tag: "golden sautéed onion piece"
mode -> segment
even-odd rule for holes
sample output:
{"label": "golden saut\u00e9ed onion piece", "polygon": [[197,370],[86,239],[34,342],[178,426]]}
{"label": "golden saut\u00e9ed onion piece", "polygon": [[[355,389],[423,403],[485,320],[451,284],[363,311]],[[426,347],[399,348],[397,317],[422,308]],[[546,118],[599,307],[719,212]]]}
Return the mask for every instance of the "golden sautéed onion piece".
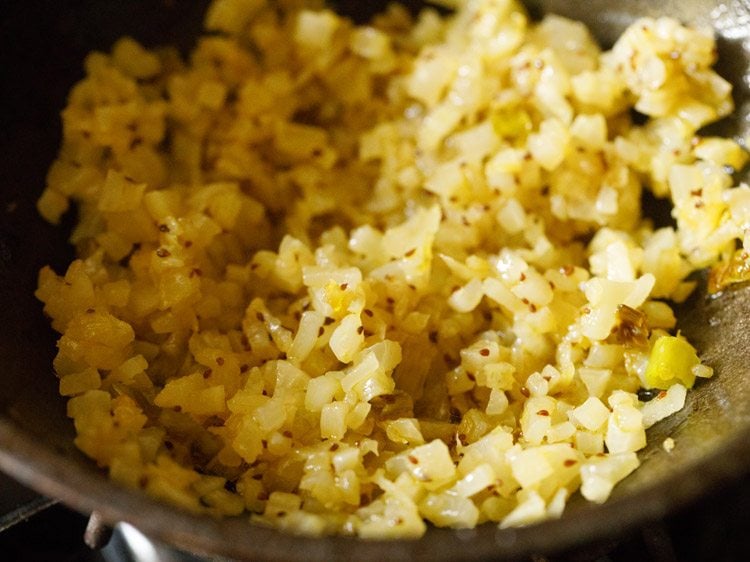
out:
{"label": "golden saut\u00e9ed onion piece", "polygon": [[[427,523],[458,528],[493,521],[506,528],[560,516],[571,493],[603,503],[617,482],[636,469],[648,426],[683,407],[688,385],[713,373],[677,333],[669,301],[682,302],[695,287],[688,274],[734,256],[750,219],[750,189],[732,186],[729,167],[741,169],[748,156],[733,140],[698,136],[698,128],[733,111],[729,85],[711,69],[717,55],[712,34],[665,19],[635,21],[610,51],[602,52],[582,25],[553,15],[533,24],[518,3],[504,0],[471,0],[447,18],[427,9],[414,19],[396,5],[364,27],[300,1],[215,0],[206,15],[206,34],[185,61],[170,47],[149,51],[128,37],[116,42],[110,54],[92,53],[85,60],[86,77],[72,89],[63,117],[64,140],[38,208],[53,223],[75,202],[80,217],[71,237],[79,256],[62,276],[43,268],[37,293],[61,338],[54,365],[77,432],[76,445],[119,482],[195,512],[236,515],[304,534],[346,533],[367,537],[419,537]],[[640,214],[642,188],[673,201],[676,226],[656,228]],[[663,389],[653,400],[638,401],[641,387]],[[645,115],[645,124],[633,124],[632,111]]]}

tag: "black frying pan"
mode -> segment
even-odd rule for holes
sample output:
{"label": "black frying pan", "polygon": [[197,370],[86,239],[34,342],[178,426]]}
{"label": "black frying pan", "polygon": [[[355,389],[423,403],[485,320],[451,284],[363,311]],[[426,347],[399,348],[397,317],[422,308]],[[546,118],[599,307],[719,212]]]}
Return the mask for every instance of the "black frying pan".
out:
{"label": "black frying pan", "polygon": [[[75,1],[33,0],[6,4],[0,19],[0,65],[3,106],[0,115],[0,346],[0,468],[26,484],[85,513],[97,510],[105,522],[128,521],[149,535],[188,550],[243,559],[308,560],[356,559],[369,560],[442,560],[514,558],[534,552],[547,552],[591,540],[658,518],[726,481],[740,477],[750,468],[750,288],[738,287],[711,301],[699,294],[679,310],[680,325],[718,375],[696,386],[682,411],[649,430],[650,446],[641,453],[642,467],[617,487],[610,501],[600,506],[572,500],[562,519],[520,529],[499,530],[494,524],[463,532],[431,528],[420,541],[371,542],[339,537],[307,539],[249,525],[245,518],[223,521],[193,516],[112,483],[72,446],[73,432],[51,368],[55,339],[33,295],[38,268],[49,263],[60,272],[71,257],[64,228],[52,228],[37,217],[34,204],[43,187],[45,174],[60,141],[59,115],[68,88],[80,77],[82,56],[93,48],[107,49],[118,36],[128,33],[148,45],[171,43],[187,49],[198,30],[205,3],[192,0],[79,0]],[[549,11],[583,20],[607,46],[639,15],[672,15],[689,22],[714,26],[719,36],[720,72],[735,84],[736,115],[713,127],[719,133],[740,137],[750,133],[750,4],[745,0],[690,0],[653,3],[647,0],[541,0],[526,2],[534,16]],[[343,0],[334,3],[344,13],[364,17],[384,3]],[[659,446],[665,437],[673,436],[678,446],[669,455]]]}

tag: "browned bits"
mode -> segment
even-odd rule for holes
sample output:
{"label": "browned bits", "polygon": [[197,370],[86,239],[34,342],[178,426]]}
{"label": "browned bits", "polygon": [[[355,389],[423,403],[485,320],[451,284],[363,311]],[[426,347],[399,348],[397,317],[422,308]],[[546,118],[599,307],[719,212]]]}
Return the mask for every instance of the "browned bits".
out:
{"label": "browned bits", "polygon": [[466,375],[468,379],[472,382],[476,382],[476,378],[474,374],[470,372],[467,372]]}
{"label": "browned bits", "polygon": [[217,357],[216,360],[215,360],[218,366],[223,366],[225,362],[224,358],[222,357]]}
{"label": "browned bits", "polygon": [[520,392],[523,396],[528,397],[530,396],[530,391],[524,386],[522,386],[520,390]]}
{"label": "browned bits", "polygon": [[450,417],[450,419],[449,420],[451,424],[456,424],[460,423],[462,416],[460,411],[456,408],[451,408],[449,413]]}
{"label": "browned bits", "polygon": [[243,374],[249,371],[250,367],[246,364],[242,364],[241,366],[240,364],[240,373]]}
{"label": "browned bits", "polygon": [[168,233],[170,231],[168,226],[165,224],[160,224],[158,228],[160,232],[164,233]]}
{"label": "browned bits", "polygon": [[438,339],[438,332],[436,331],[430,331],[428,335],[429,340],[433,343],[437,343]]}
{"label": "browned bits", "polygon": [[357,333],[361,335],[364,331],[364,326],[359,326],[357,329]]}
{"label": "browned bits", "polygon": [[369,309],[364,309],[364,314],[369,317],[373,317],[374,315],[373,311]]}
{"label": "browned bits", "polygon": [[561,268],[561,272],[566,276],[572,276],[575,271],[575,270],[574,266],[570,265],[565,265]]}
{"label": "browned bits", "polygon": [[527,277],[526,277],[525,273],[522,272],[519,278],[521,282],[525,281]]}
{"label": "browned bits", "polygon": [[647,318],[646,313],[623,304],[620,304],[617,309],[615,326],[613,329],[613,334],[617,343],[621,344],[627,347],[645,347],[648,345],[649,329],[647,322]]}
{"label": "browned bits", "polygon": [[410,257],[414,255],[416,251],[416,248],[413,248],[409,250],[403,255],[406,257]]}
{"label": "browned bits", "polygon": [[331,317],[326,317],[324,320],[324,326],[328,326],[335,322],[335,319]]}
{"label": "browned bits", "polygon": [[261,322],[263,322],[265,321],[265,317],[263,313],[261,312],[257,312],[256,315],[256,319]]}
{"label": "browned bits", "polygon": [[564,466],[566,467],[570,467],[576,464],[577,464],[578,461],[574,459],[566,459],[563,463]]}
{"label": "browned bits", "polygon": [[714,294],[735,283],[746,281],[750,278],[750,262],[747,251],[741,249],[734,252],[729,258],[718,263],[711,268],[708,281],[708,293]]}
{"label": "browned bits", "polygon": [[282,434],[284,437],[291,438],[293,437],[293,433],[291,431],[287,430],[286,430],[282,432]]}
{"label": "browned bits", "polygon": [[660,393],[656,396],[656,400],[660,400],[666,397],[667,396],[667,392],[663,390],[659,392]]}
{"label": "browned bits", "polygon": [[340,448],[339,444],[338,443],[334,443],[329,447],[329,451],[334,452]]}
{"label": "browned bits", "polygon": [[167,249],[163,248],[159,248],[155,252],[157,256],[161,258],[165,258],[171,256],[171,254]]}
{"label": "browned bits", "polygon": [[541,409],[536,412],[537,415],[546,417],[550,416],[550,414],[548,410],[544,409]]}
{"label": "browned bits", "polygon": [[479,354],[482,356],[486,357],[490,355],[490,350],[487,348],[483,348],[479,350]]}
{"label": "browned bits", "polygon": [[257,497],[259,501],[264,501],[268,500],[269,496],[267,492],[263,491],[262,491],[260,492],[259,492]]}
{"label": "browned bits", "polygon": [[325,331],[324,327],[321,326],[318,331],[318,337],[321,337],[325,332]]}
{"label": "browned bits", "polygon": [[339,286],[340,290],[345,291],[348,287],[348,283],[341,283]]}
{"label": "browned bits", "polygon": [[141,489],[145,489],[147,487],[148,483],[148,478],[145,474],[139,478],[138,484]]}
{"label": "browned bits", "polygon": [[409,462],[415,465],[419,464],[419,460],[414,456],[412,455],[408,455],[407,458]]}
{"label": "browned bits", "polygon": [[212,369],[209,368],[204,371],[202,376],[203,376],[204,379],[209,379],[212,374]]}

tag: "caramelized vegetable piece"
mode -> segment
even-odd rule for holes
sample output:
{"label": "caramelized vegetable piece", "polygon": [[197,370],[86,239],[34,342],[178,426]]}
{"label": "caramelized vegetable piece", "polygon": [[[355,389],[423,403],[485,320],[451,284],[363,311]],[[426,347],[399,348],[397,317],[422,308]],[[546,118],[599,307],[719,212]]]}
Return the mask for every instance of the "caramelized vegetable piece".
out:
{"label": "caramelized vegetable piece", "polygon": [[750,257],[745,249],[739,249],[730,258],[715,265],[711,270],[708,282],[708,291],[713,294],[721,291],[730,285],[744,281],[750,280]]}
{"label": "caramelized vegetable piece", "polygon": [[645,313],[621,303],[617,309],[617,320],[613,334],[617,342],[627,347],[646,347],[648,343],[649,329],[647,323],[647,317]]}

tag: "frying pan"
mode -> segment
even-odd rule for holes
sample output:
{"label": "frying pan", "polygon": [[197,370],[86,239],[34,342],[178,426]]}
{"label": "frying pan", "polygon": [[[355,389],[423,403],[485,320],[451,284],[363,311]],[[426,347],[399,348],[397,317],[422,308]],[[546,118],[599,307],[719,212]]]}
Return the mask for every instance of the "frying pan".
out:
{"label": "frying pan", "polygon": [[[73,431],[51,367],[55,338],[33,296],[38,268],[48,263],[61,272],[71,257],[66,228],[53,228],[39,219],[33,206],[43,187],[45,174],[60,141],[59,111],[64,107],[65,93],[80,76],[83,56],[92,49],[107,49],[117,37],[128,33],[148,45],[171,43],[187,51],[198,31],[205,3],[191,0],[113,0],[109,2],[38,0],[7,3],[0,21],[0,63],[3,103],[0,119],[0,345],[0,468],[25,484],[86,514],[96,511],[105,522],[127,521],[154,538],[193,552],[243,559],[300,560],[360,559],[365,560],[469,560],[511,558],[552,551],[599,538],[658,518],[726,481],[741,477],[750,467],[750,288],[737,286],[710,300],[700,291],[678,311],[681,329],[696,345],[706,362],[715,368],[717,376],[696,386],[683,410],[649,430],[649,447],[641,452],[642,467],[617,486],[610,501],[600,506],[573,499],[561,519],[519,529],[500,530],[493,524],[466,531],[430,528],[423,539],[397,542],[367,541],[341,537],[308,539],[250,525],[245,518],[223,520],[194,516],[112,483],[72,445]],[[654,3],[647,0],[540,0],[526,2],[533,16],[553,12],[584,21],[606,47],[638,16],[672,15],[686,22],[713,26],[719,37],[720,72],[733,82],[738,109],[734,116],[714,126],[712,132],[743,138],[750,132],[750,4],[745,0],[686,0]],[[379,2],[340,1],[334,5],[343,13],[365,19],[384,4]],[[660,447],[666,436],[674,437],[677,447],[669,454]]]}

